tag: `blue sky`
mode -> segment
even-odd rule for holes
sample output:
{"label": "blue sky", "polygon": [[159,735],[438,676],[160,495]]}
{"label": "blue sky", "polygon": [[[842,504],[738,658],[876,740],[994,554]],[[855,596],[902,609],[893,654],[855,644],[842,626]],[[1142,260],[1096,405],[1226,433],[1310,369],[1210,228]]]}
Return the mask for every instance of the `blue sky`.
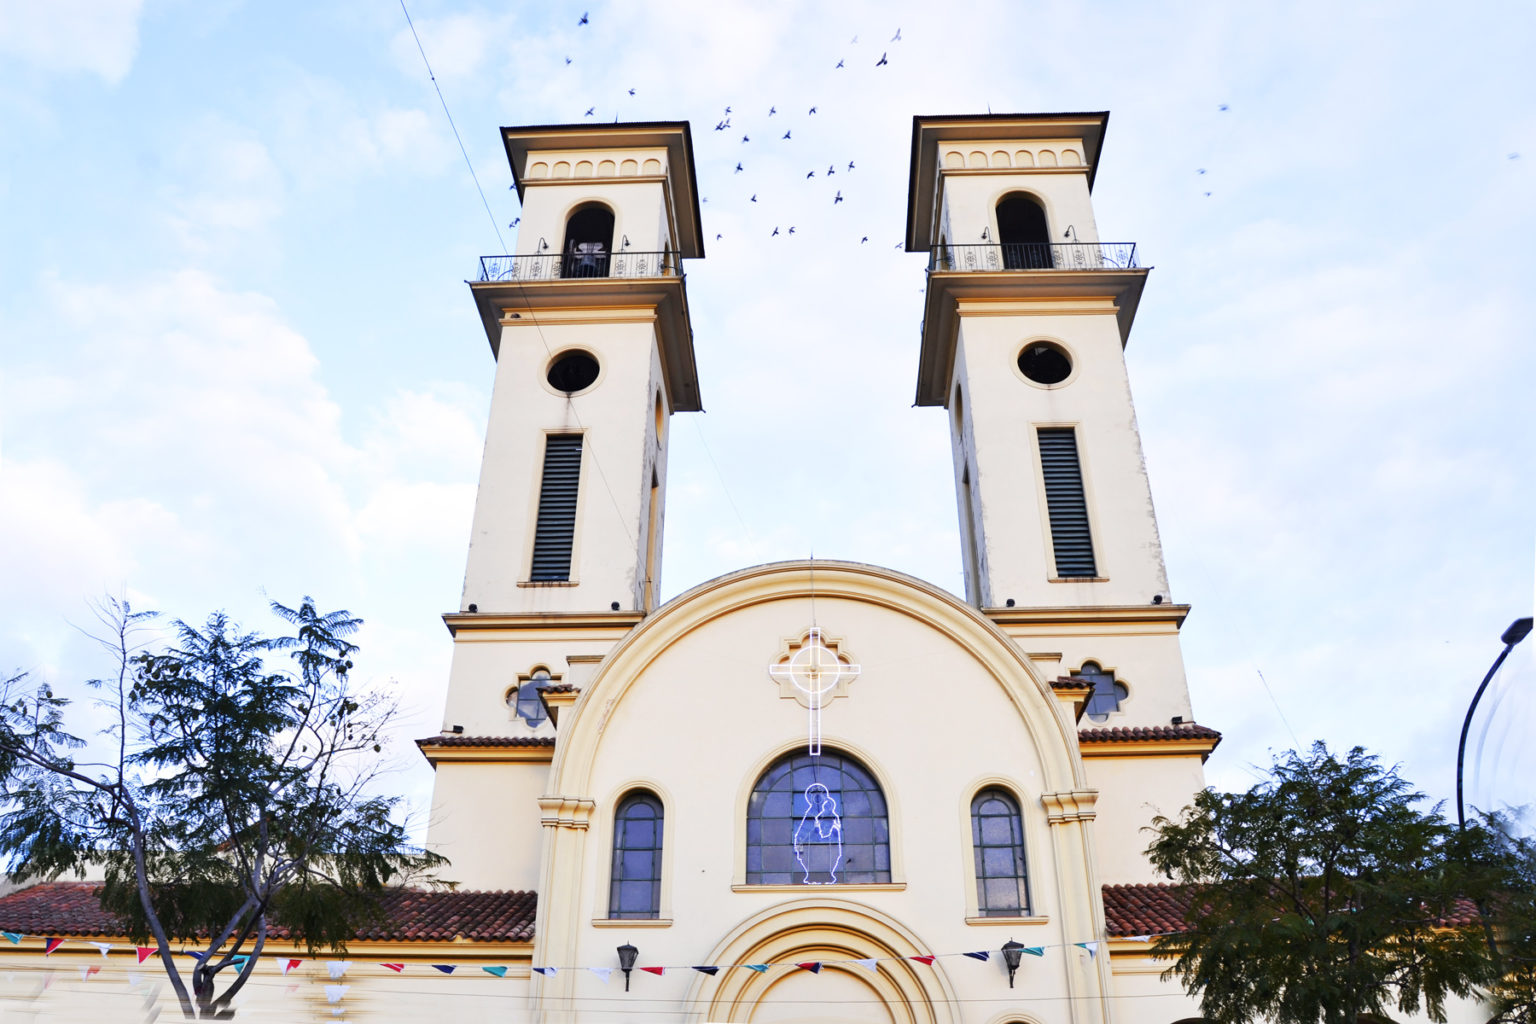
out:
{"label": "blue sky", "polygon": [[[1127,353],[1174,597],[1195,606],[1182,635],[1197,718],[1227,734],[1207,769],[1215,785],[1246,786],[1272,751],[1317,739],[1376,750],[1437,798],[1451,794],[1459,719],[1509,620],[1531,612],[1535,563],[1530,295],[1536,236],[1536,15],[1528,5],[1004,3],[957,6],[882,3],[477,5],[416,0],[410,8],[503,237],[518,212],[497,126],[589,120],[688,119],[693,125],[709,257],[687,268],[706,414],[674,425],[663,591],[669,595],[746,564],[810,554],[888,564],[954,590],[962,587],[944,414],[913,407],[924,258],[895,250],[902,233],[913,114],[1108,109],[1112,111],[1094,198],[1102,237],[1136,242],[1153,271]],[[192,620],[217,607],[264,627],[264,592],[291,605],[303,592],[368,619],[361,669],[405,698],[400,740],[437,731],[451,644],[437,616],[457,604],[493,368],[464,280],[498,242],[395,2],[0,2],[0,661],[67,683],[101,670],[74,625],[103,591]],[[1521,739],[1536,728],[1536,671],[1493,690],[1472,792],[1480,800],[1529,798],[1536,758]],[[402,741],[398,785],[422,807],[431,775]],[[729,105],[743,133],[711,131]],[[854,161],[834,185],[819,169]]]}

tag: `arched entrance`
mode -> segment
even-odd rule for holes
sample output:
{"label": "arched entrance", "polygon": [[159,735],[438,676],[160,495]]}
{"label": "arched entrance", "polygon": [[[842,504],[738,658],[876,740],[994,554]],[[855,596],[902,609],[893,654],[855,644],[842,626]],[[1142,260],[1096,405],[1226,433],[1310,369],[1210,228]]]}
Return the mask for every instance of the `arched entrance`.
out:
{"label": "arched entrance", "polygon": [[817,976],[801,971],[784,975],[770,986],[753,1006],[749,1020],[755,1024],[894,1024],[897,1019],[887,1006],[887,996],[866,978],[858,975],[870,973],[860,967],[837,965],[824,968]]}

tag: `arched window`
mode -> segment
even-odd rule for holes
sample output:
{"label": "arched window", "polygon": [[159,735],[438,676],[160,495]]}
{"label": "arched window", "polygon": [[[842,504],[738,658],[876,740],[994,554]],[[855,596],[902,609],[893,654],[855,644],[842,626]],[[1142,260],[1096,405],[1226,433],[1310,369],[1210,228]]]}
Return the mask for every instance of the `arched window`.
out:
{"label": "arched window", "polygon": [[1047,269],[1053,266],[1051,242],[1044,210],[1036,200],[1024,193],[1010,193],[999,202],[996,209],[999,242],[1001,243],[1004,267],[1008,269]]}
{"label": "arched window", "polygon": [[567,221],[561,276],[568,278],[606,277],[609,273],[609,260],[613,246],[614,214],[608,207],[598,204],[589,204],[575,210]]}
{"label": "arched window", "polygon": [[974,857],[978,899],[978,911],[981,916],[1026,916],[1030,913],[1027,880],[1027,871],[1022,823],[1018,805],[1010,795],[999,789],[987,789],[973,799],[971,810]]}
{"label": "arched window", "polygon": [[660,899],[664,813],[660,800],[653,793],[638,791],[625,796],[615,812],[609,907],[609,919],[654,919],[660,916]]}
{"label": "arched window", "polygon": [[851,757],[828,751],[816,757],[803,752],[785,756],[768,768],[755,784],[747,809],[746,883],[767,885],[870,884],[891,881],[887,809],[883,794],[871,774]]}
{"label": "arched window", "polygon": [[545,721],[547,713],[539,692],[552,684],[551,674],[546,669],[540,668],[533,671],[529,678],[507,694],[507,702],[512,709],[530,727],[536,727]]}

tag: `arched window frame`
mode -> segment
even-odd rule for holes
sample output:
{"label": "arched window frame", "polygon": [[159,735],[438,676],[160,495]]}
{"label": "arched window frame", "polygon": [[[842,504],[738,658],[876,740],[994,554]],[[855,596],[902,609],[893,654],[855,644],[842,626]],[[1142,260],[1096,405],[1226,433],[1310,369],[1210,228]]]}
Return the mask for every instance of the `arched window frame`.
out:
{"label": "arched window frame", "polygon": [[842,740],[829,739],[823,753],[852,759],[873,779],[883,796],[886,807],[890,882],[864,882],[817,885],[795,884],[790,885],[747,883],[747,824],[750,801],[758,783],[769,770],[786,758],[806,752],[804,740],[788,743],[767,754],[743,777],[738,793],[735,820],[736,834],[732,889],[739,892],[770,891],[850,891],[859,892],[882,891],[900,891],[906,888],[902,835],[902,816],[899,805],[899,795],[894,789],[888,772],[869,752]]}
{"label": "arched window frame", "polygon": [[[963,838],[963,872],[965,880],[966,922],[973,925],[1020,924],[1043,924],[1050,920],[1041,903],[1044,892],[1037,866],[1047,862],[1039,857],[1035,848],[1038,822],[1033,820],[1031,812],[1039,804],[1037,799],[1026,799],[1019,784],[1014,780],[1000,776],[991,776],[974,781],[959,808]],[[986,913],[981,904],[976,868],[973,808],[980,797],[991,791],[1001,792],[1013,803],[1019,814],[1025,867],[1025,892],[1029,906],[1020,913],[1008,915]]]}
{"label": "arched window frame", "polygon": [[[1009,252],[1002,248],[1008,244],[1003,237],[998,210],[1003,203],[1016,196],[1029,200],[1039,207],[1043,216],[1045,231],[1044,243],[1048,245],[1060,241],[1054,236],[1053,226],[1057,221],[1050,203],[1044,195],[1026,188],[1010,187],[995,195],[990,206],[991,237],[1000,250],[1004,265],[1009,265]],[[1043,258],[1021,264],[1015,269],[1048,269],[1055,265],[1052,255],[1056,250],[1046,249]]]}
{"label": "arched window frame", "polygon": [[[614,810],[608,821],[607,841],[604,847],[607,867],[604,895],[606,914],[600,921],[632,926],[670,925],[669,905],[670,901],[671,845],[668,841],[668,803],[655,787],[648,785],[636,785],[625,788],[613,803]],[[616,907],[615,902],[619,895],[618,884],[636,879],[623,878],[617,870],[623,852],[642,852],[646,850],[653,851],[652,868],[656,876],[652,880],[650,905],[643,911],[627,910]],[[622,817],[627,810],[642,803],[654,806],[660,823],[653,846],[632,848],[619,845],[625,838],[621,823]]]}
{"label": "arched window frame", "polygon": [[[1084,718],[1089,727],[1105,726],[1111,722],[1114,716],[1124,712],[1133,695],[1132,687],[1119,675],[1116,667],[1095,658],[1088,658],[1083,661],[1079,667],[1070,673],[1075,677],[1107,676],[1110,681],[1110,692],[1117,701],[1116,707],[1108,711],[1094,711],[1095,700],[1103,697],[1097,679],[1084,710]],[[1095,669],[1090,671],[1090,665]]]}
{"label": "arched window frame", "polygon": [[[559,252],[561,261],[560,277],[565,278],[598,278],[611,276],[613,272],[613,260],[620,248],[619,241],[622,234],[617,210],[607,202],[596,199],[588,199],[576,203],[567,210],[563,222]],[[572,252],[571,227],[576,218],[589,211],[600,210],[606,213],[611,221],[611,228],[604,252],[584,255]]]}

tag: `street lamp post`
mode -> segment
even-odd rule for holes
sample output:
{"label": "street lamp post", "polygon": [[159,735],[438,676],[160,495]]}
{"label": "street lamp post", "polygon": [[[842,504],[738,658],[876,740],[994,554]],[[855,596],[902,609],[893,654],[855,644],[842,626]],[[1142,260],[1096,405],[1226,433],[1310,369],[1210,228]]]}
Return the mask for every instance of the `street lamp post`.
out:
{"label": "street lamp post", "polygon": [[1505,645],[1495,660],[1479,686],[1470,704],[1461,730],[1457,759],[1456,790],[1459,827],[1465,831],[1465,818],[1463,788],[1464,757],[1467,738],[1476,708],[1491,681],[1513,649],[1532,632],[1533,620],[1530,616],[1513,621],[1500,637]]}

